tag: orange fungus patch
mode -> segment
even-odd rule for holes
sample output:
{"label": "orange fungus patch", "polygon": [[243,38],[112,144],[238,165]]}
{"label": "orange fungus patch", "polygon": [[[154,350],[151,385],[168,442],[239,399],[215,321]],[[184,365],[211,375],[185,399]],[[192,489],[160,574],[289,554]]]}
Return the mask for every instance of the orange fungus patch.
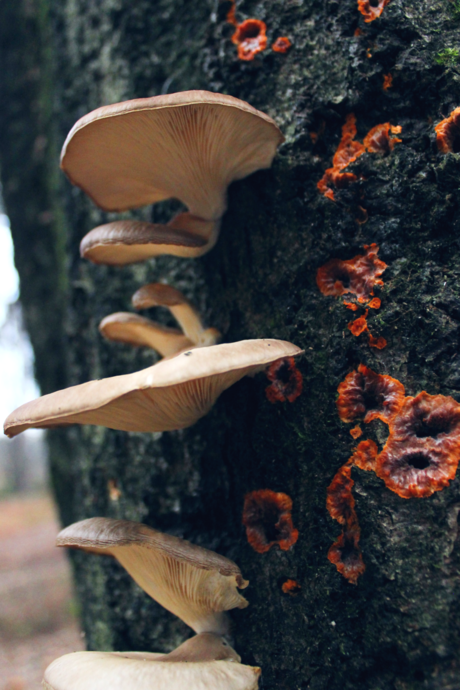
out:
{"label": "orange fungus patch", "polygon": [[[363,303],[372,299],[375,286],[383,286],[383,282],[380,277],[388,266],[377,257],[379,248],[376,244],[364,245],[365,253],[362,255],[358,255],[348,260],[332,259],[318,269],[316,279],[317,285],[322,294],[329,296],[340,296],[346,294],[353,294]],[[351,308],[348,303],[346,307]]]}
{"label": "orange fungus patch", "polygon": [[294,402],[302,392],[303,382],[302,374],[297,368],[293,356],[275,361],[271,364],[267,371],[267,377],[272,383],[266,389],[266,395],[269,401],[273,403],[278,402],[286,402],[284,401]]}
{"label": "orange fungus patch", "polygon": [[294,528],[291,515],[292,507],[292,500],[287,494],[274,492],[267,489],[250,492],[245,497],[242,522],[245,527],[248,542],[257,553],[264,553],[270,550],[274,545],[278,545],[281,550],[289,550],[297,541],[299,535],[298,530]]}
{"label": "orange fungus patch", "polygon": [[358,318],[348,324],[348,328],[354,336],[358,336],[367,331],[368,330],[367,321],[368,309],[366,309],[365,314]]}
{"label": "orange fungus patch", "polygon": [[360,442],[357,447],[351,459],[352,464],[360,468],[360,469],[368,471],[375,470],[375,465],[378,452],[378,448],[375,442],[369,439]]}
{"label": "orange fungus patch", "polygon": [[404,386],[398,381],[387,375],[380,375],[361,363],[357,370],[350,372],[338,387],[339,396],[336,403],[339,416],[342,421],[348,423],[361,419],[368,423],[375,419],[379,419],[387,423],[393,418],[403,405],[405,393]]}
{"label": "orange fungus patch", "polygon": [[358,439],[363,433],[363,432],[360,426],[358,425],[349,431],[353,439]]}
{"label": "orange fungus patch", "polygon": [[443,153],[447,153],[451,152],[456,153],[460,152],[460,106],[450,113],[449,117],[441,121],[435,128],[437,139],[437,146],[439,151]]}
{"label": "orange fungus patch", "polygon": [[328,552],[328,559],[335,564],[338,571],[352,584],[357,584],[357,579],[364,572],[365,567],[359,546],[360,530],[355,509],[355,501],[352,495],[353,480],[351,478],[352,459],[350,459],[336,474],[327,490],[327,499],[326,503],[330,516],[344,526],[342,532],[337,541],[330,548]]}
{"label": "orange fungus patch", "polygon": [[391,127],[390,122],[377,125],[370,130],[362,142],[369,153],[386,154],[390,153],[393,150],[396,143],[400,143],[402,140],[396,137],[390,137],[390,130],[392,134],[395,129],[401,131],[401,127]]}
{"label": "orange fungus patch", "polygon": [[391,73],[389,73],[383,76],[383,90],[386,91],[392,87],[393,77]]}
{"label": "orange fungus patch", "polygon": [[376,474],[385,482],[386,486],[403,498],[426,497],[444,488],[455,477],[460,457],[460,406],[452,397],[440,395],[433,396],[423,391],[415,397],[406,398],[400,412],[390,421],[390,435],[382,451],[377,459]]}
{"label": "orange fungus patch", "polygon": [[272,45],[272,50],[279,53],[285,53],[291,48],[292,44],[288,37],[278,37]]}
{"label": "orange fungus patch", "polygon": [[290,596],[295,596],[300,593],[301,589],[301,586],[297,581],[292,579],[288,579],[287,581],[282,584],[282,589],[283,593],[288,594],[292,595]]}
{"label": "orange fungus patch", "polygon": [[358,0],[358,9],[364,17],[364,22],[369,23],[380,17],[382,13],[384,8],[389,4],[390,0]]}
{"label": "orange fungus patch", "polygon": [[[355,140],[357,132],[355,115],[351,112],[347,117],[342,129],[342,137],[333,159],[333,167],[326,170],[322,178],[317,184],[318,190],[329,199],[335,201],[334,188],[339,189],[345,188],[358,179],[354,173],[342,172],[346,167],[365,152],[382,154],[391,152],[396,144],[402,140],[395,137],[390,137],[390,133],[395,134],[400,133],[401,127],[385,123],[377,125],[370,130],[364,139],[363,144]],[[361,224],[366,222],[368,218],[366,209],[360,207],[360,211],[356,221]]]}
{"label": "orange fungus patch", "polygon": [[357,132],[356,125],[356,116],[351,112],[347,117],[345,123],[342,128],[342,137],[333,159],[333,167],[326,170],[322,179],[318,182],[317,186],[318,190],[328,198],[334,201],[334,193],[333,188],[343,188],[357,180],[357,176],[352,173],[346,173],[340,172],[345,168],[363,154],[365,150],[362,144],[354,140]]}
{"label": "orange fungus patch", "polygon": [[[365,305],[369,308],[376,309],[381,307],[381,299],[373,296],[375,286],[383,286],[383,281],[380,277],[388,266],[377,257],[379,248],[375,243],[370,245],[364,245],[365,254],[356,256],[349,260],[332,259],[317,270],[316,280],[318,287],[322,294],[330,296],[342,296],[346,294],[352,295],[360,305]],[[348,324],[348,328],[353,335],[357,336],[367,332],[370,347],[383,348],[388,344],[383,337],[375,337],[370,333],[367,322],[368,309],[366,309],[364,314]],[[347,308],[356,311],[359,307],[356,302],[343,299],[343,302]]]}
{"label": "orange fungus patch", "polygon": [[255,19],[248,19],[237,25],[236,30],[232,37],[232,42],[238,46],[238,58],[245,61],[250,61],[254,59],[255,55],[263,51],[267,47],[266,25],[263,21]]}

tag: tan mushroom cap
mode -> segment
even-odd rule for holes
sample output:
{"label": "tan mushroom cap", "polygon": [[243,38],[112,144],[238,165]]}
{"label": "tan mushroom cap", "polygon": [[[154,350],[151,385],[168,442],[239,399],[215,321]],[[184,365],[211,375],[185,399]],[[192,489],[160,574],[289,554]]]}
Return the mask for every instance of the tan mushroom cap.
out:
{"label": "tan mushroom cap", "polygon": [[245,608],[249,603],[237,592],[237,587],[245,588],[249,582],[244,580],[237,565],[230,560],[207,549],[194,545],[183,539],[159,532],[139,523],[103,518],[91,518],[68,526],[57,536],[56,545],[82,549],[90,552],[114,556],[144,591],[165,608],[176,615],[198,633],[210,632],[224,635],[228,630],[228,621],[224,612],[234,608]]}
{"label": "tan mushroom cap", "polygon": [[52,662],[45,672],[43,683],[44,690],[257,690],[260,668],[222,660],[192,663],[176,662],[165,664],[149,658],[132,658],[114,653],[92,652],[77,652],[60,657]]}
{"label": "tan mushroom cap", "polygon": [[167,327],[135,314],[124,312],[117,312],[106,317],[99,323],[99,331],[106,339],[139,347],[148,347],[153,349],[164,357],[168,357],[186,349],[194,348],[194,343],[179,330]]}
{"label": "tan mushroom cap", "polygon": [[23,405],[10,414],[4,423],[4,433],[11,438],[29,428],[48,428],[76,423],[100,425],[126,431],[151,432],[185,428],[192,425],[209,411],[221,392],[248,374],[263,370],[267,365],[276,360],[301,354],[302,350],[289,342],[270,339],[260,339],[193,349],[161,361],[153,366],[135,373],[89,382],[49,394]]}
{"label": "tan mushroom cap", "polygon": [[173,197],[181,200],[192,214],[206,220],[216,220],[222,217],[226,207],[226,190],[231,181],[243,178],[257,170],[270,167],[277,147],[285,139],[272,119],[243,101],[226,95],[204,91],[186,91],[180,93],[133,100],[102,107],[81,118],[70,131],[62,149],[61,166],[72,182],[84,190],[98,206],[108,211],[120,211],[135,208]]}
{"label": "tan mushroom cap", "polygon": [[82,257],[98,264],[119,266],[143,261],[161,255],[172,255],[185,258],[195,258],[204,254],[214,246],[220,226],[219,222],[201,220],[188,213],[181,213],[166,225],[155,224],[132,220],[126,220],[116,221],[96,227],[83,238],[80,245],[80,253]]}
{"label": "tan mushroom cap", "polygon": [[204,329],[200,315],[195,308],[184,296],[180,291],[173,287],[162,283],[151,283],[140,288],[132,297],[132,304],[137,309],[144,309],[156,306],[163,306],[169,309],[179,324],[183,332],[195,345],[203,347],[216,344],[221,336],[220,332],[214,328]]}

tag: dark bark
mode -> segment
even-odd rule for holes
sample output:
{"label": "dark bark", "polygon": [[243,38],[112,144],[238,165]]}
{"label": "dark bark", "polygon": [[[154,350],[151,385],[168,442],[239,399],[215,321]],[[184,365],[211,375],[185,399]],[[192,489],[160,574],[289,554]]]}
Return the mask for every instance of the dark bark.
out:
{"label": "dark bark", "polygon": [[[433,126],[460,103],[456,47],[459,25],[458,2],[392,0],[378,20],[365,25],[354,0],[268,0],[238,3],[238,16],[262,18],[268,25],[269,46],[278,35],[288,35],[294,44],[287,56],[267,50],[252,63],[238,61],[230,37],[234,29],[224,20],[230,4],[184,0],[73,2],[61,0],[48,16],[41,1],[1,8],[0,26],[8,12],[18,27],[15,45],[2,33],[1,101],[11,103],[8,116],[2,115],[1,159],[6,206],[12,221],[23,302],[36,353],[38,376],[44,391],[92,378],[134,371],[151,363],[151,354],[101,342],[96,328],[100,318],[113,311],[128,310],[131,293],[146,281],[166,280],[186,293],[228,340],[276,336],[303,346],[304,393],[295,403],[271,404],[266,400],[264,376],[244,380],[225,393],[210,414],[190,430],[154,435],[125,433],[87,427],[61,436],[71,463],[72,490],[60,496],[67,520],[99,515],[136,519],[210,547],[236,560],[251,583],[247,593],[251,606],[233,614],[235,643],[245,662],[262,665],[264,688],[445,690],[458,687],[460,627],[460,556],[458,480],[429,498],[404,500],[388,490],[374,474],[352,470],[366,571],[355,586],[346,582],[327,559],[328,548],[341,531],[325,510],[326,488],[355,445],[335,408],[337,386],[360,361],[403,382],[408,396],[424,390],[460,398],[458,228],[460,155],[437,153]],[[31,153],[42,125],[55,130],[58,146],[76,118],[103,103],[193,88],[206,88],[240,97],[273,116],[288,138],[271,168],[233,185],[219,243],[211,253],[196,262],[166,258],[119,270],[89,265],[78,258],[78,243],[83,234],[110,216],[96,209],[82,193],[66,184],[64,196],[57,192],[55,147],[46,148],[42,169]],[[187,628],[145,597],[115,563],[79,555],[75,563],[84,624],[90,649],[170,649],[188,634]],[[350,258],[371,242],[379,243],[381,258],[388,264],[380,309],[370,320],[370,328],[389,341],[385,350],[369,349],[366,337],[354,338],[346,328],[351,315],[338,300],[320,295],[315,282],[316,269],[332,257]],[[348,168],[363,179],[336,194],[336,204],[320,195],[315,186],[332,161],[345,115],[356,113],[359,141],[378,122],[402,125],[402,140],[388,156],[365,154]],[[247,543],[241,521],[244,494],[262,487],[290,494],[299,540],[289,552],[255,553]],[[63,355],[63,255],[64,220],[53,233],[37,225],[37,212],[61,204],[69,231],[68,255],[67,350]],[[383,443],[386,428],[377,421],[365,428],[366,436]],[[281,592],[281,583],[290,576],[303,587],[295,598]],[[42,69],[34,87],[28,86],[26,56]],[[155,220],[168,219],[177,205],[172,202],[155,207]],[[369,220],[360,226],[349,209],[365,205]],[[117,502],[109,500],[108,481],[115,480],[122,494]],[[382,91],[383,75],[393,73],[393,88]],[[34,110],[35,89],[46,96]],[[51,201],[39,205],[43,188]],[[324,128],[316,144],[309,135]],[[148,208],[132,215],[151,218]],[[10,79],[12,60],[18,76]]]}

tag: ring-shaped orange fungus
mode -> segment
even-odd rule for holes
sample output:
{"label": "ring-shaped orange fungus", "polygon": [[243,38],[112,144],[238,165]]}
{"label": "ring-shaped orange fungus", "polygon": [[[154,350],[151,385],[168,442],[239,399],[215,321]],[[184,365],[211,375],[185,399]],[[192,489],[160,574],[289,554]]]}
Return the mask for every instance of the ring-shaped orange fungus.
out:
{"label": "ring-shaped orange fungus", "polygon": [[288,37],[278,37],[272,45],[272,50],[279,53],[285,53],[291,48],[292,44]]}
{"label": "ring-shaped orange fungus", "polygon": [[437,395],[433,396],[423,391],[414,397],[407,397],[398,413],[390,422],[390,435],[376,462],[376,474],[385,482],[386,486],[403,498],[426,497],[446,487],[455,476],[460,458],[460,404],[449,396]]}
{"label": "ring-shaped orange fungus", "polygon": [[365,23],[369,23],[380,17],[385,7],[389,4],[390,0],[358,0],[358,9],[364,17]]}
{"label": "ring-shaped orange fungus", "polygon": [[287,579],[282,585],[282,589],[283,593],[288,594],[292,596],[295,596],[300,593],[301,589],[301,585],[297,581],[293,579]]}
{"label": "ring-shaped orange fungus", "polygon": [[248,19],[237,25],[236,30],[232,37],[232,41],[238,48],[238,58],[244,61],[250,61],[254,59],[255,55],[263,51],[267,46],[266,25],[263,21],[255,19]]}
{"label": "ring-shaped orange fungus", "polygon": [[380,375],[361,363],[357,370],[350,372],[338,387],[339,396],[336,403],[339,416],[343,422],[349,423],[362,418],[365,424],[375,419],[379,419],[388,424],[395,416],[402,407],[404,401],[405,391],[403,384],[387,375]]}
{"label": "ring-shaped orange fungus", "polygon": [[443,153],[456,153],[460,152],[460,107],[456,107],[450,114],[448,118],[446,118],[436,125],[435,130],[437,137],[437,146],[439,151]]}
{"label": "ring-shaped orange fungus", "polygon": [[292,403],[301,394],[303,385],[303,378],[301,373],[297,368],[293,356],[275,361],[271,364],[266,373],[267,377],[272,383],[266,389],[266,396],[271,403],[288,401]]}
{"label": "ring-shaped orange fungus", "polygon": [[328,558],[336,567],[338,571],[352,584],[357,584],[358,577],[365,571],[365,566],[359,546],[360,530],[355,509],[355,501],[352,494],[352,488],[355,482],[351,479],[352,457],[348,462],[338,470],[327,490],[327,499],[326,503],[330,516],[344,527],[337,541],[333,543],[328,552]]}
{"label": "ring-shaped orange fungus", "polygon": [[[362,304],[372,299],[375,286],[383,286],[384,282],[380,278],[388,266],[377,257],[379,247],[374,243],[370,245],[364,245],[365,253],[348,260],[332,259],[318,269],[316,277],[317,286],[323,295],[330,296],[340,296],[346,294],[353,294]],[[353,309],[348,301],[345,306]]]}
{"label": "ring-shaped orange fungus", "polygon": [[298,540],[299,532],[293,525],[291,512],[292,508],[292,500],[287,494],[274,492],[268,489],[262,489],[250,493],[245,496],[242,522],[245,527],[248,542],[257,553],[264,553],[270,550],[274,545],[278,545],[281,550],[289,550]]}

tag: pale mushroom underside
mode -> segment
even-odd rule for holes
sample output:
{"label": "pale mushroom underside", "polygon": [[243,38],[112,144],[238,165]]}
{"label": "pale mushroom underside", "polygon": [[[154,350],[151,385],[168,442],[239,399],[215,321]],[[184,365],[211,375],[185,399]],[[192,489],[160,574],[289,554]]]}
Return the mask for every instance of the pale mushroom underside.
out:
{"label": "pale mushroom underside", "polygon": [[300,354],[302,350],[291,343],[277,340],[263,339],[243,341],[189,350],[135,373],[89,382],[49,394],[21,406],[7,417],[4,427],[5,434],[12,437],[29,428],[48,428],[76,423],[99,425],[114,429],[139,432],[164,431],[185,428],[193,424],[209,411],[220,393],[247,374],[262,370],[271,362],[281,358]]}
{"label": "pale mushroom underside", "polygon": [[104,318],[99,325],[99,331],[106,339],[138,347],[147,347],[156,351],[164,357],[168,357],[186,349],[192,348],[196,345],[179,330],[167,327],[138,315],[127,312],[117,312]]}
{"label": "pale mushroom underside", "polygon": [[221,635],[228,631],[228,622],[223,612],[236,608],[246,608],[247,602],[236,589],[248,586],[237,565],[227,558],[177,537],[159,532],[139,523],[103,518],[91,518],[66,527],[57,537],[56,545],[82,549],[86,551],[114,556],[142,589],[165,608],[176,615],[198,633],[209,632]]}
{"label": "pale mushroom underside", "polygon": [[56,659],[46,670],[43,683],[45,690],[203,690],[207,688],[214,690],[256,690],[261,669],[229,661],[214,661],[190,663],[176,662],[165,664],[151,659],[136,659],[113,653],[93,652],[76,652]]}
{"label": "pale mushroom underside", "polygon": [[172,197],[180,199],[192,214],[206,220],[216,220],[222,217],[226,207],[226,190],[231,181],[243,178],[257,170],[270,167],[278,145],[283,141],[283,136],[273,121],[244,102],[227,96],[200,91],[191,91],[169,96],[135,100],[100,108],[78,121],[67,137],[61,156],[61,166],[73,183],[80,187],[103,209],[118,211],[139,207]]}

